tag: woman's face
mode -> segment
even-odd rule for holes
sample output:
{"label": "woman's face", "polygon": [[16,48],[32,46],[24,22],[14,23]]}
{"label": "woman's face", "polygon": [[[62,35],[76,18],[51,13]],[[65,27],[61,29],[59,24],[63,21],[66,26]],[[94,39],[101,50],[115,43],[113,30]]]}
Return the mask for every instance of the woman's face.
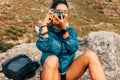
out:
{"label": "woman's face", "polygon": [[55,9],[56,10],[63,10],[63,15],[65,16],[64,19],[67,23],[68,19],[68,9],[66,5],[64,4],[58,4]]}

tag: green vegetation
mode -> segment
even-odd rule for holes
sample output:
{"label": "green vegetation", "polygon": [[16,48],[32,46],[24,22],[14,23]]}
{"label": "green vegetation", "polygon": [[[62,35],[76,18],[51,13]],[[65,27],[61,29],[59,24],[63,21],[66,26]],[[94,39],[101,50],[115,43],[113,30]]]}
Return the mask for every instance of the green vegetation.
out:
{"label": "green vegetation", "polygon": [[11,43],[6,43],[1,40],[0,41],[0,52],[5,52],[6,50],[10,49],[15,45]]}
{"label": "green vegetation", "polygon": [[17,35],[19,33],[17,31],[11,28],[9,28],[5,31],[8,33],[10,33],[14,35]]}

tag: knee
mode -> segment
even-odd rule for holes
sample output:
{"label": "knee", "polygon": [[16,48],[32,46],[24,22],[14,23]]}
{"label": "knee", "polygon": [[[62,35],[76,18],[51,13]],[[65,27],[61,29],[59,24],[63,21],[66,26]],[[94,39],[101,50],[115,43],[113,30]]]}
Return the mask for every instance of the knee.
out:
{"label": "knee", "polygon": [[86,50],[85,55],[89,60],[97,60],[98,58],[97,54],[95,52],[91,51],[87,51]]}
{"label": "knee", "polygon": [[45,67],[50,68],[58,68],[58,64],[59,62],[57,57],[55,56],[48,56],[45,61],[44,64]]}

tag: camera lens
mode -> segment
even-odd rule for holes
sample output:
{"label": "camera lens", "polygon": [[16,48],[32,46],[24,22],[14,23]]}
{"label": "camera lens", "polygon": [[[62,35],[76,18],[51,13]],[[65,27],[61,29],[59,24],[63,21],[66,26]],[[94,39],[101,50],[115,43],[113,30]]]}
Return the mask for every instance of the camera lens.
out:
{"label": "camera lens", "polygon": [[63,10],[55,10],[55,12],[60,19],[61,19],[61,16],[62,14],[64,19]]}

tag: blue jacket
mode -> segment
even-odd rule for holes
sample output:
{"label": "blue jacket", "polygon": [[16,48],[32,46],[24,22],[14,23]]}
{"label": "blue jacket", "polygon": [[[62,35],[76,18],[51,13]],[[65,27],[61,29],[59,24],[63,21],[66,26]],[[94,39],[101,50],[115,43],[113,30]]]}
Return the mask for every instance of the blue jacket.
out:
{"label": "blue jacket", "polygon": [[40,37],[41,29],[41,27],[39,30],[38,39],[36,43],[37,48],[42,51],[42,56],[40,62],[41,60],[41,64],[43,64],[46,58],[51,55],[56,55],[59,59],[59,69],[61,74],[66,72],[66,71],[72,62],[74,58],[75,54],[75,53],[78,49],[78,40],[75,30],[71,27],[67,27],[67,30],[69,34],[69,37],[65,39],[63,37],[60,33],[61,32],[57,31],[53,28],[55,26],[51,25],[48,27],[49,34],[48,32],[49,36],[48,38],[42,38]]}

